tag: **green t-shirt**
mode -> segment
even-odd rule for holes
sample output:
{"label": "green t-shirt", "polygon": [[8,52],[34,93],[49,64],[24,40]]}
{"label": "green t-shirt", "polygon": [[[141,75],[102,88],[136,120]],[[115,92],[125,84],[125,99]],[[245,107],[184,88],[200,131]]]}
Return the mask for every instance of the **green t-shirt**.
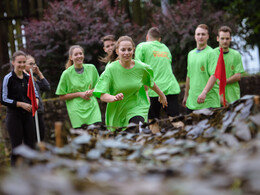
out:
{"label": "green t-shirt", "polygon": [[[135,61],[134,67],[130,69],[125,69],[118,61],[114,61],[105,70],[100,77],[100,79],[95,88],[94,93],[95,96],[98,97],[105,93],[112,95],[115,95],[119,93],[123,93],[125,99],[107,104],[106,115],[106,125],[110,127],[120,127],[127,126],[131,118],[135,116],[142,116],[146,121],[150,104],[147,98],[145,90],[144,85],[151,87],[153,87],[154,83],[153,76],[153,72],[150,66],[142,63],[143,62]],[[111,131],[116,130],[112,128],[109,128]]]}
{"label": "green t-shirt", "polygon": [[207,83],[210,76],[214,74],[216,65],[213,62],[215,59],[214,53],[211,53],[212,49],[209,45],[206,48],[198,52],[197,48],[196,48],[190,51],[188,55],[188,61],[187,76],[189,77],[190,81],[190,88],[188,93],[188,97],[186,102],[186,106],[190,109],[193,110],[197,110],[207,108],[211,108],[220,107],[220,104],[219,89],[216,83],[213,88],[209,91],[207,95],[204,103],[200,104],[197,103],[198,96],[201,94]]}
{"label": "green t-shirt", "polygon": [[[90,64],[83,64],[84,72],[80,74],[75,71],[74,65],[65,70],[62,74],[56,91],[56,95],[63,95],[71,93],[79,92],[83,92],[88,90],[93,89],[98,81],[99,77],[98,73],[94,65]],[[101,114],[99,106],[96,97],[92,96],[89,101],[78,97],[72,99],[66,100],[66,104],[70,120],[73,128],[77,128],[84,124],[92,124],[96,122],[101,122]]]}
{"label": "green t-shirt", "polygon": [[[139,44],[136,48],[135,55],[135,59],[140,61],[146,64],[148,64],[152,67],[154,74],[154,80],[155,82],[165,95],[174,94],[179,94],[180,92],[180,88],[178,83],[172,71],[171,63],[172,61],[172,57],[170,52],[168,48],[165,44],[161,43],[158,41],[147,41],[149,42],[144,42]],[[158,97],[158,93],[157,95],[153,90],[149,89],[147,94],[151,97]]]}
{"label": "green t-shirt", "polygon": [[[228,53],[224,53],[224,58],[226,73],[226,77],[227,79],[237,73],[243,73],[244,71],[244,70],[240,53],[237,51],[233,49],[229,48],[229,52]],[[230,103],[231,103],[239,99],[240,99],[240,87],[238,82],[234,82],[236,83],[227,84],[225,88],[225,93],[226,101]],[[220,53],[220,51],[219,47],[218,47],[213,50],[218,57]]]}

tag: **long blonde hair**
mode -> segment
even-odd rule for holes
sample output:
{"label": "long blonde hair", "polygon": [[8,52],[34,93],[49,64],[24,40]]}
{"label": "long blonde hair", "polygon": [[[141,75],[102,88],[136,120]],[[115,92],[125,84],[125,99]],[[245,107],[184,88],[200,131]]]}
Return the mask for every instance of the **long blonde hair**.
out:
{"label": "long blonde hair", "polygon": [[77,48],[80,48],[84,54],[84,49],[79,45],[74,45],[69,48],[69,53],[68,60],[65,66],[65,70],[66,69],[73,65],[73,61],[70,59],[73,53],[73,50]]}

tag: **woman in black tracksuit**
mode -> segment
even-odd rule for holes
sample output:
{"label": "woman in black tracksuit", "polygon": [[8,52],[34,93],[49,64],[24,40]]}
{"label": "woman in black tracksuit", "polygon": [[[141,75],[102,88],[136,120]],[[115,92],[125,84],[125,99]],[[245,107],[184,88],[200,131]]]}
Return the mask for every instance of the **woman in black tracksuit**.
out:
{"label": "woman in black tracksuit", "polygon": [[[15,165],[16,157],[13,153],[13,149],[22,144],[24,144],[34,149],[36,140],[35,137],[36,134],[31,111],[32,110],[31,101],[27,96],[27,92],[29,76],[23,72],[25,68],[26,59],[26,55],[23,51],[18,51],[13,54],[12,63],[14,68],[12,72],[8,73],[4,78],[2,84],[2,91],[1,100],[2,104],[7,106],[6,123],[7,130],[9,134],[11,141],[12,150],[11,161],[11,165],[13,166]],[[38,94],[36,90],[36,98],[38,98]]]}

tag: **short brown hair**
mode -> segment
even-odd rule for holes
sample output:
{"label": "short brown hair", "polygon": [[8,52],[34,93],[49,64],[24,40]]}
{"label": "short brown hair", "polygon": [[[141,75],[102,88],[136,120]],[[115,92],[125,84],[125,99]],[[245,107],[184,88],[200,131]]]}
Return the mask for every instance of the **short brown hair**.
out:
{"label": "short brown hair", "polygon": [[218,30],[218,36],[221,31],[224,32],[229,32],[231,36],[232,31],[230,27],[226,26],[221,26]]}
{"label": "short brown hair", "polygon": [[107,35],[101,38],[102,43],[104,43],[106,41],[116,41],[115,36],[113,35]]}
{"label": "short brown hair", "polygon": [[149,29],[147,35],[148,33],[148,37],[149,36],[153,39],[159,40],[157,39],[161,38],[161,34],[160,30],[156,27],[153,27]]}
{"label": "short brown hair", "polygon": [[208,26],[205,24],[200,24],[195,28],[198,29],[196,28],[201,28],[207,30],[208,30]]}

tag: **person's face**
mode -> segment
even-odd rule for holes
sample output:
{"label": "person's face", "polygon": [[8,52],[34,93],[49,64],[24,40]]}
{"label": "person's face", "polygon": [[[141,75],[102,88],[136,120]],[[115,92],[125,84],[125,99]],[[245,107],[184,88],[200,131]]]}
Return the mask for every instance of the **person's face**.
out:
{"label": "person's face", "polygon": [[72,56],[70,57],[74,64],[78,65],[79,64],[83,64],[84,59],[84,55],[82,50],[80,49],[82,48],[75,48],[72,52]]}
{"label": "person's face", "polygon": [[12,63],[14,67],[14,70],[20,72],[21,72],[25,69],[26,63],[26,57],[22,55],[18,56],[16,56],[14,60],[13,59]]}
{"label": "person's face", "polygon": [[108,41],[104,41],[104,47],[103,48],[104,50],[108,55],[111,54],[115,45],[115,41],[107,40]]}
{"label": "person's face", "polygon": [[35,60],[32,58],[27,58],[26,61],[25,71],[28,73],[30,72],[30,68],[33,68],[34,65],[36,65]]}
{"label": "person's face", "polygon": [[119,44],[118,48],[116,49],[117,55],[118,55],[120,60],[123,62],[131,61],[132,58],[134,53],[134,48],[131,42],[129,41],[121,41]]}
{"label": "person's face", "polygon": [[195,39],[197,43],[197,45],[202,46],[207,45],[207,40],[209,39],[208,30],[204,29],[199,27],[199,29],[198,27],[195,31]]}
{"label": "person's face", "polygon": [[220,31],[218,37],[217,35],[217,40],[219,43],[219,47],[223,48],[223,50],[227,50],[229,48],[231,41],[231,36],[229,32],[226,32]]}

